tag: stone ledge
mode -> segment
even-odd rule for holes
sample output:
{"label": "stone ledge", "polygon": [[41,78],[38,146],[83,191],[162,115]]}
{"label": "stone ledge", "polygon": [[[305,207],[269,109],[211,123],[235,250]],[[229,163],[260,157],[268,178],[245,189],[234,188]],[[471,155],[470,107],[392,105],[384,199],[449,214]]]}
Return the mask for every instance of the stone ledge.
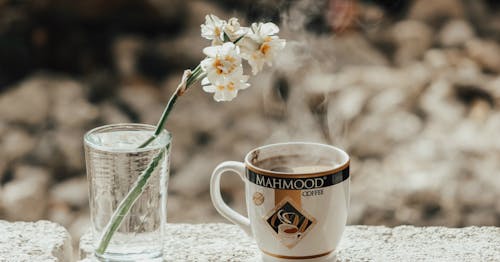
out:
{"label": "stone ledge", "polygon": [[59,225],[48,221],[28,222],[9,222],[0,220],[0,261],[8,261],[12,262],[23,261],[45,261],[72,262],[72,251],[71,238],[66,229]]}
{"label": "stone ledge", "polygon": [[[336,253],[336,261],[396,261],[494,261],[500,258],[500,227],[476,227],[458,228],[401,226],[393,228],[381,226],[348,226]],[[254,241],[236,226],[227,224],[169,224],[165,248],[165,261],[260,261],[260,254]],[[90,234],[85,234],[80,241],[80,253],[83,260],[92,250],[90,238]]]}

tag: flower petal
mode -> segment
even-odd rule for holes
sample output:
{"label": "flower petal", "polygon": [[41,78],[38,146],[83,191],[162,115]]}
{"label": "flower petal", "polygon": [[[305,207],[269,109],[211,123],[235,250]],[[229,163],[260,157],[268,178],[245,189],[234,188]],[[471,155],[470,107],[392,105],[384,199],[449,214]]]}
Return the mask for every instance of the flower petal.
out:
{"label": "flower petal", "polygon": [[223,54],[230,54],[231,52],[236,50],[236,45],[235,47],[234,43],[230,42],[225,42],[222,46],[220,50],[220,53]]}
{"label": "flower petal", "polygon": [[206,58],[200,62],[200,64],[201,68],[205,71],[207,71],[210,66],[213,62],[213,59],[211,58]]}
{"label": "flower petal", "polygon": [[207,85],[209,86],[204,86],[202,87],[204,91],[208,93],[212,93],[216,92],[216,88],[212,85]]}
{"label": "flower petal", "polygon": [[271,36],[275,34],[279,33],[279,27],[275,24],[271,22],[267,22],[269,23],[262,24],[260,28],[260,30],[261,34],[267,36]]}
{"label": "flower petal", "polygon": [[206,77],[202,79],[201,84],[202,85],[207,85],[211,84],[208,78]]}
{"label": "flower petal", "polygon": [[220,18],[213,14],[209,14],[211,15],[207,15],[215,25],[218,25],[224,23],[222,22],[226,22],[220,19]]}
{"label": "flower petal", "polygon": [[218,102],[223,101],[224,101],[224,98],[222,92],[215,92],[214,97],[213,95],[214,100]]}
{"label": "flower petal", "polygon": [[213,58],[217,56],[218,52],[220,52],[221,46],[217,45],[215,46],[210,46],[203,49],[203,53],[209,57],[211,57]]}

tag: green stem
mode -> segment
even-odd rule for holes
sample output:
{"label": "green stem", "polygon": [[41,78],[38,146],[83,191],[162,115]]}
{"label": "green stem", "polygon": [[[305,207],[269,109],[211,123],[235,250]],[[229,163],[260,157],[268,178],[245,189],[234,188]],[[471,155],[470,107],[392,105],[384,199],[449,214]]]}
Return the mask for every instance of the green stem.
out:
{"label": "green stem", "polygon": [[[144,148],[156,139],[159,134],[161,133],[164,128],[166,121],[178,98],[181,94],[178,88],[171,96],[161,116],[159,121],[156,126],[156,129],[153,135],[150,136],[144,143],[139,146],[139,148]],[[186,81],[186,90],[192,85],[201,79],[204,73],[199,64],[192,72]]]}
{"label": "green stem", "polygon": [[103,255],[106,250],[112,237],[121,224],[124,218],[128,213],[132,206],[141,195],[147,182],[155,169],[164,155],[165,151],[169,151],[170,143],[167,147],[162,149],[156,157],[152,160],[148,166],[142,173],[138,178],[132,189],[120,203],[118,207],[113,214],[102,236],[101,237],[99,245],[95,252],[98,254]]}
{"label": "green stem", "polygon": [[[141,173],[133,187],[119,205],[113,214],[100,239],[99,245],[95,252],[101,255],[105,252],[113,235],[120,226],[124,218],[128,213],[133,205],[142,193],[152,173],[158,165],[159,162],[165,153],[165,150],[169,150],[170,144],[164,149],[153,159],[145,170]],[[178,97],[182,95],[178,88],[171,96],[165,109],[156,127],[154,134],[151,136],[142,144],[137,148],[144,148],[156,139],[163,129],[168,116],[173,108]],[[195,83],[205,76],[205,74],[199,64],[192,72],[186,81],[186,90]]]}

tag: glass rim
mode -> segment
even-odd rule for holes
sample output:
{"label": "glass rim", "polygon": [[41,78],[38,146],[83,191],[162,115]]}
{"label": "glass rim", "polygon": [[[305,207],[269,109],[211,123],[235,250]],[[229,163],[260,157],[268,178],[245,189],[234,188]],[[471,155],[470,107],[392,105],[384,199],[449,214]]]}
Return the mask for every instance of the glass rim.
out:
{"label": "glass rim", "polygon": [[[143,152],[147,151],[156,150],[165,147],[171,143],[171,133],[165,129],[158,135],[157,139],[160,143],[154,146],[148,146],[144,148],[122,149],[99,145],[90,141],[89,137],[93,134],[99,133],[104,130],[114,130],[115,128],[119,129],[119,128],[135,130],[154,131],[156,128],[156,126],[147,124],[133,123],[116,123],[114,124],[109,124],[95,127],[85,133],[83,137],[84,144],[94,149],[107,152],[130,153]],[[166,138],[164,142],[161,142],[161,136],[165,135]]]}
{"label": "glass rim", "polygon": [[[280,143],[269,144],[255,148],[248,152],[244,159],[245,166],[249,169],[255,171],[259,173],[277,177],[292,177],[303,176],[321,176],[321,175],[333,173],[341,171],[349,167],[350,163],[350,156],[342,149],[332,145],[314,142],[284,142]],[[268,170],[257,166],[253,164],[251,160],[255,153],[259,151],[264,150],[275,147],[285,147],[287,146],[306,146],[321,147],[326,148],[333,151],[341,156],[343,160],[340,164],[329,169],[319,172],[315,172],[295,173],[291,174],[286,172],[274,171]]]}

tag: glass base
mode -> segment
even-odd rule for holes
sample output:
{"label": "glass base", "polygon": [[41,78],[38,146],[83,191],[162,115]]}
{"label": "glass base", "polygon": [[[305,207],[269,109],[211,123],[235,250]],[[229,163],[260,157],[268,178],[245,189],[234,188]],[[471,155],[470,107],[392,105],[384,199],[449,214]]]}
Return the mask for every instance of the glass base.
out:
{"label": "glass base", "polygon": [[95,261],[110,262],[133,262],[137,261],[146,262],[159,262],[163,261],[163,253],[161,252],[157,252],[153,253],[134,253],[130,254],[124,253],[105,253],[102,255],[94,254]]}

